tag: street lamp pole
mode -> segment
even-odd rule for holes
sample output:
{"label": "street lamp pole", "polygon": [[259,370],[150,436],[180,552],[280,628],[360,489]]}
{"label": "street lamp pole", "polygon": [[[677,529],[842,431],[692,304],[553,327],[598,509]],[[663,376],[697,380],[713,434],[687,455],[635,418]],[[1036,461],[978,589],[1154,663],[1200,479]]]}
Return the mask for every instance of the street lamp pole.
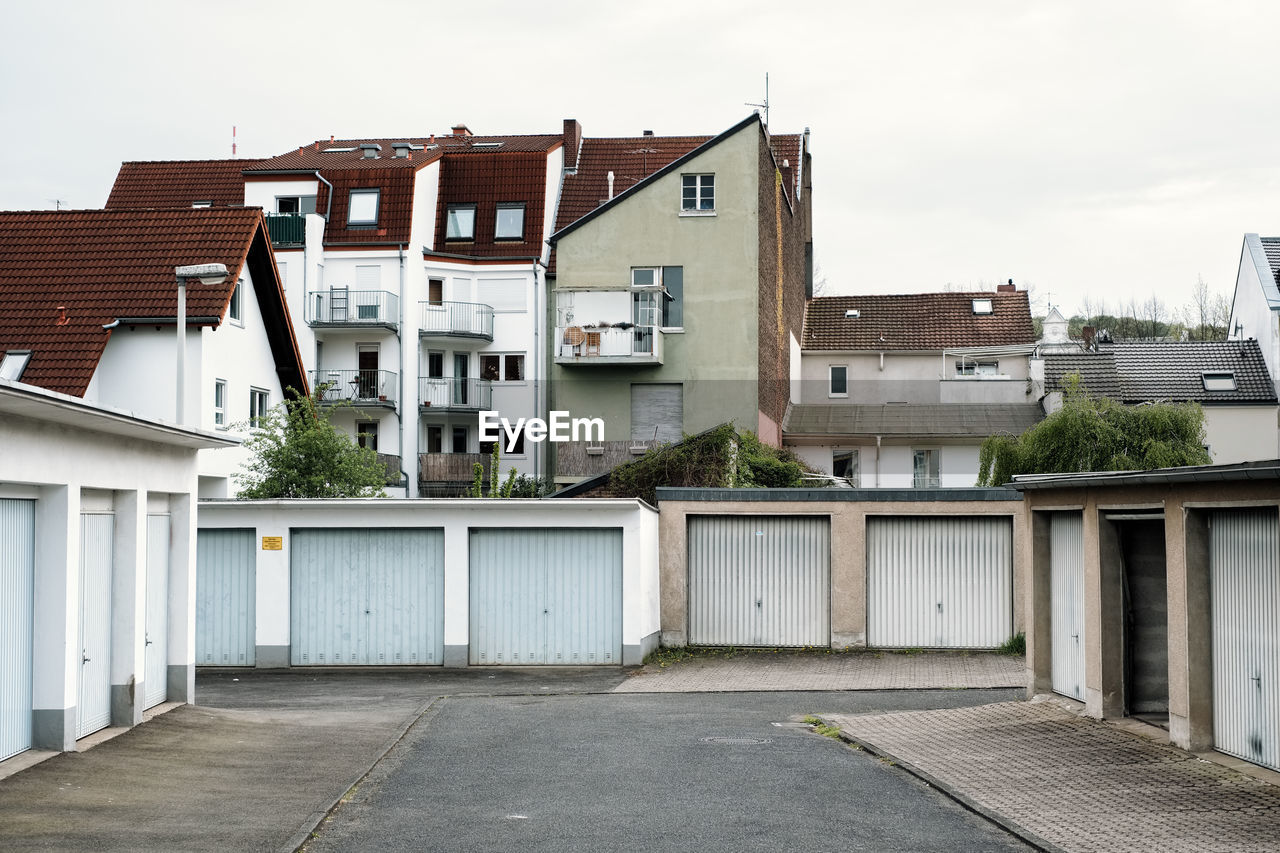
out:
{"label": "street lamp pole", "polygon": [[180,425],[184,424],[184,396],[186,340],[186,284],[189,279],[205,285],[221,284],[228,274],[225,264],[200,264],[175,267],[175,276],[177,284],[177,310],[176,317],[177,339],[176,368],[176,423]]}

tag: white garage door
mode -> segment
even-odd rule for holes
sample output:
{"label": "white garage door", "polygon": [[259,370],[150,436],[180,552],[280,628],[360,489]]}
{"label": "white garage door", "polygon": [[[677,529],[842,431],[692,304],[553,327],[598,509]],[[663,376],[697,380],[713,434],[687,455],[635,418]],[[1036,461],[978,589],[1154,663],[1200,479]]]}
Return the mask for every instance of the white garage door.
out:
{"label": "white garage door", "polygon": [[291,664],[296,665],[436,665],[443,664],[444,578],[444,539],[440,529],[337,529],[298,529],[291,532]]}
{"label": "white garage door", "polygon": [[469,661],[474,665],[620,665],[622,657],[622,531],[617,529],[539,529],[503,528],[470,531],[470,614]]}
{"label": "white garage door", "polygon": [[112,575],[114,544],[114,514],[84,512],[81,516],[80,595],[80,618],[79,629],[81,659],[77,708],[76,737],[80,738],[110,725],[110,676]]}
{"label": "white garage door", "polygon": [[253,666],[256,660],[255,569],[255,531],[251,529],[230,529],[226,530],[199,530],[197,540],[196,664],[212,666]]}
{"label": "white garage door", "polygon": [[1210,515],[1210,562],[1215,749],[1280,771],[1280,559],[1280,525],[1275,507],[1265,509],[1217,511]]}
{"label": "white garage door", "polygon": [[825,517],[797,516],[695,516],[688,519],[688,562],[689,642],[694,645],[788,646],[829,646],[830,541],[829,520]]}
{"label": "white garage door", "polygon": [[32,685],[34,558],[34,500],[0,499],[0,761],[30,748],[32,735]]}
{"label": "white garage door", "polygon": [[995,648],[1010,639],[1012,630],[1012,522],[1009,518],[921,516],[868,518],[866,527],[868,589],[868,645],[886,647],[955,648]]}
{"label": "white garage door", "polygon": [[1084,604],[1083,533],[1082,514],[1073,512],[1054,512],[1050,520],[1051,665],[1051,683],[1053,691],[1084,701]]}
{"label": "white garage door", "polygon": [[144,674],[144,708],[151,708],[167,699],[168,587],[170,538],[170,515],[156,513],[147,516],[146,587]]}

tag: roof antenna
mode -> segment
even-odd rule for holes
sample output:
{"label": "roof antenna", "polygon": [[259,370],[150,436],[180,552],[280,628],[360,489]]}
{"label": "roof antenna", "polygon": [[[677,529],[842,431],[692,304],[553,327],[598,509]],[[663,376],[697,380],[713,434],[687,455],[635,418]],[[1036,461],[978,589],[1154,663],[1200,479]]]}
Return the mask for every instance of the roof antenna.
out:
{"label": "roof antenna", "polygon": [[765,95],[763,103],[753,103],[747,102],[745,105],[757,108],[757,112],[762,108],[764,113],[764,122],[767,128],[769,124],[769,76],[767,71],[765,77]]}
{"label": "roof antenna", "polygon": [[55,209],[60,211],[62,203],[63,205],[67,201],[60,199],[54,198],[50,198],[45,201],[56,203],[55,204]]}

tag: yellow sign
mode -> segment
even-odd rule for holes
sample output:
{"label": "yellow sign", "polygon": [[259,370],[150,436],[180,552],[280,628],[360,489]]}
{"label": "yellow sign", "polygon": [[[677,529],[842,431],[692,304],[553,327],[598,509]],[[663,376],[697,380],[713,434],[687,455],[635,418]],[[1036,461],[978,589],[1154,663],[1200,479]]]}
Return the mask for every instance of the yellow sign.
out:
{"label": "yellow sign", "polygon": [[262,539],[262,550],[282,550],[283,544],[282,537],[277,536],[275,537],[264,536]]}

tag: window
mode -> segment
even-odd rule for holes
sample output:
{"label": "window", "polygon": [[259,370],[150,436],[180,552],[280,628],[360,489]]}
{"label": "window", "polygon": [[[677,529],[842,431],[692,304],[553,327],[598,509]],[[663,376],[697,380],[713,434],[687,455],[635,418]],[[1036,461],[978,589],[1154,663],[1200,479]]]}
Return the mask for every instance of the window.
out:
{"label": "window", "polygon": [[495,239],[501,240],[505,239],[522,240],[524,236],[524,203],[500,203],[497,207],[497,212],[495,230]]}
{"label": "window", "polygon": [[476,208],[475,204],[451,204],[447,206],[446,240],[473,240]]}
{"label": "window", "polygon": [[1207,372],[1202,374],[1202,378],[1203,386],[1206,391],[1235,391],[1237,387],[1236,381],[1233,372]]}
{"label": "window", "polygon": [[[524,426],[517,430],[514,445],[512,445],[510,436],[504,431],[500,431],[501,438],[498,443],[501,456],[521,456],[525,454],[524,445]],[[491,455],[496,442],[489,441],[480,443],[480,452],[485,455]]]}
{"label": "window", "polygon": [[443,371],[443,361],[444,353],[440,351],[432,351],[428,353],[427,366],[427,374],[429,378],[440,378],[444,376]]}
{"label": "window", "polygon": [[311,194],[306,196],[285,196],[276,198],[276,212],[280,214],[289,214],[300,215],[316,213],[316,196]]}
{"label": "window", "polygon": [[632,283],[633,289],[661,288],[662,292],[657,302],[647,301],[633,298],[633,303],[655,308],[655,315],[652,320],[648,318],[648,311],[644,320],[633,317],[635,324],[644,326],[656,324],[666,329],[678,329],[683,327],[683,266],[667,266],[665,267],[640,267],[632,268]]}
{"label": "window", "polygon": [[452,453],[467,453],[467,427],[463,426],[455,426],[452,430]]}
{"label": "window", "polygon": [[443,302],[443,290],[444,282],[440,279],[429,279],[429,285],[428,302],[432,305],[441,305]]}
{"label": "window", "polygon": [[492,381],[520,381],[524,379],[524,354],[511,354],[481,353],[480,358],[481,370],[480,375],[481,379]]}
{"label": "window", "polygon": [[236,285],[231,296],[228,312],[230,319],[237,324],[243,324],[242,309],[242,290],[243,280],[239,280]]}
{"label": "window", "polygon": [[376,225],[378,221],[380,196],[380,189],[354,189],[350,191],[347,225]]}
{"label": "window", "polygon": [[367,448],[377,452],[378,426],[378,422],[358,422],[356,425],[356,435],[358,447]]}
{"label": "window", "polygon": [[226,410],[226,380],[217,379],[215,383],[214,406],[214,420],[216,426],[222,427],[227,425]]}
{"label": "window", "polygon": [[972,310],[974,314],[984,315],[993,313],[993,300],[990,298],[978,298],[972,300]]}
{"label": "window", "polygon": [[269,392],[265,390],[255,388],[251,388],[249,399],[249,415],[251,425],[257,425],[261,419],[267,415],[269,408]]}
{"label": "window", "polygon": [[29,350],[8,350],[0,361],[0,379],[19,381],[33,353]]}
{"label": "window", "polygon": [[438,453],[442,452],[442,427],[438,426],[427,426],[427,433],[426,448],[428,453]]}
{"label": "window", "polygon": [[937,488],[940,484],[940,450],[936,449],[913,450],[913,488]]}
{"label": "window", "polygon": [[971,362],[959,361],[955,363],[957,376],[993,376],[998,374],[998,362]]}
{"label": "window", "polygon": [[200,209],[212,207],[212,202],[207,200],[203,200],[199,201],[193,201],[191,205],[192,208]]}
{"label": "window", "polygon": [[714,198],[714,174],[709,174],[682,175],[682,192],[681,211],[687,213],[705,213],[714,212],[715,207]]}
{"label": "window", "polygon": [[832,472],[835,477],[844,479],[856,488],[860,486],[860,452],[857,448],[852,450],[838,450],[833,453],[833,461]]}
{"label": "window", "polygon": [[829,397],[848,397],[847,369],[847,365],[829,365]]}

